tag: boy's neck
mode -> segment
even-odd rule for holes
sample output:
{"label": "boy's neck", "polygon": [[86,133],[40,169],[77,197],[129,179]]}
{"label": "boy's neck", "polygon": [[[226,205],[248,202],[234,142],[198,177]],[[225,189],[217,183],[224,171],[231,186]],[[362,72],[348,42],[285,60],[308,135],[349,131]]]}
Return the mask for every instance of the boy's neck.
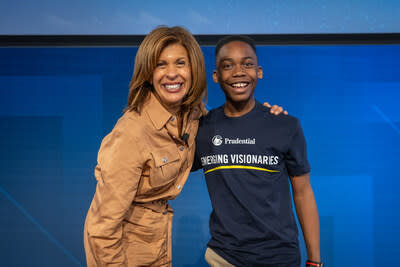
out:
{"label": "boy's neck", "polygon": [[226,116],[231,117],[239,117],[244,115],[251,111],[254,107],[256,102],[254,97],[244,102],[234,102],[227,99],[224,105],[224,112]]}

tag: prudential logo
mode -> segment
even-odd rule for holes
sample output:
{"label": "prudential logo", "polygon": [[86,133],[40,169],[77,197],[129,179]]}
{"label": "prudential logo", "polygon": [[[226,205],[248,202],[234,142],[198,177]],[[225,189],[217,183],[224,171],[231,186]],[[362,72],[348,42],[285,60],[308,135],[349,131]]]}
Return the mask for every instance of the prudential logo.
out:
{"label": "prudential logo", "polygon": [[223,142],[223,138],[219,135],[215,135],[212,139],[212,143],[216,146],[220,146]]}

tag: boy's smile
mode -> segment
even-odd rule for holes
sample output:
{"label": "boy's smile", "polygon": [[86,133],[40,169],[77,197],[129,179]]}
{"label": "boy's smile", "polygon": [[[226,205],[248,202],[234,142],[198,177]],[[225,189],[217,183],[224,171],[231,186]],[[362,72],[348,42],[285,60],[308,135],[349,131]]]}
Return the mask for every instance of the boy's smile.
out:
{"label": "boy's smile", "polygon": [[258,64],[257,56],[254,50],[247,43],[239,41],[233,41],[222,46],[217,56],[217,69],[213,74],[214,82],[219,83],[226,96],[227,105],[240,105],[242,109],[247,107],[251,109],[255,105],[254,94],[254,90],[257,84],[257,80],[262,78],[263,73],[261,68]]}

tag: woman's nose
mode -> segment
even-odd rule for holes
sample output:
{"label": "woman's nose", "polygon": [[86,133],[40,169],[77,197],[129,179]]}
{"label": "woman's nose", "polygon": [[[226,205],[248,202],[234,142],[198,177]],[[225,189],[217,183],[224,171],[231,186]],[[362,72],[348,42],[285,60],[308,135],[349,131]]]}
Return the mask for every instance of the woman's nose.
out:
{"label": "woman's nose", "polygon": [[178,74],[177,70],[175,66],[170,66],[167,69],[167,71],[166,75],[168,79],[175,79],[178,75]]}

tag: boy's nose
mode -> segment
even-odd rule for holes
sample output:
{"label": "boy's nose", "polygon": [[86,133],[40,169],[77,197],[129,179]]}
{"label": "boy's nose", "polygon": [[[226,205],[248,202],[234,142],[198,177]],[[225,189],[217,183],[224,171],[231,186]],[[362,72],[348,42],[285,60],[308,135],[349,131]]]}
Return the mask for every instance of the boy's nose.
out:
{"label": "boy's nose", "polygon": [[244,72],[241,64],[237,64],[233,66],[233,76],[243,76],[244,74]]}

